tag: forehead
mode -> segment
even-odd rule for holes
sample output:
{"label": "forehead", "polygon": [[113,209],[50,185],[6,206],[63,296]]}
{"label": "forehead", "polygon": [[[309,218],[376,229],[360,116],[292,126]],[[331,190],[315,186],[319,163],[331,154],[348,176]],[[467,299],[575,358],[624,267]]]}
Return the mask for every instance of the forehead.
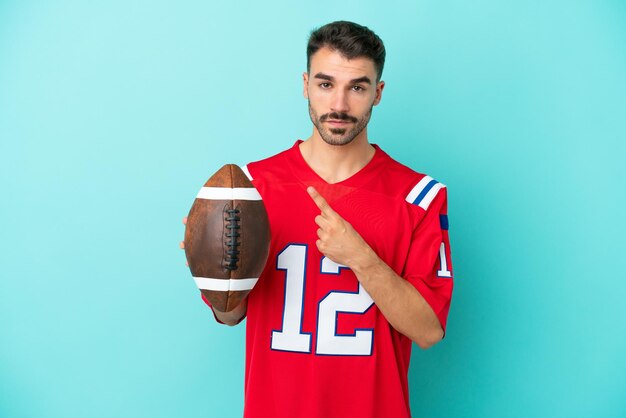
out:
{"label": "forehead", "polygon": [[367,76],[374,81],[376,78],[376,71],[373,60],[365,57],[359,57],[352,59],[348,59],[338,52],[327,47],[322,47],[316,53],[311,56],[310,65],[310,74],[313,76],[320,72],[334,77],[338,79],[354,79]]}

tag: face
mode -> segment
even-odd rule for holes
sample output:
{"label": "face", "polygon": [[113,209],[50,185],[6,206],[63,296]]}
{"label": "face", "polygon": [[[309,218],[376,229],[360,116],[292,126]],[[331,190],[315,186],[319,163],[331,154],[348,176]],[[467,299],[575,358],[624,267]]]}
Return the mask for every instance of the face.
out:
{"label": "face", "polygon": [[350,143],[356,138],[366,137],[366,127],[370,119],[373,107],[379,103],[381,98],[384,82],[376,82],[377,73],[372,59],[362,57],[348,60],[339,53],[323,46],[311,57],[309,73],[304,73],[304,96],[309,100],[309,111],[311,119],[321,138],[330,145],[345,145]]}

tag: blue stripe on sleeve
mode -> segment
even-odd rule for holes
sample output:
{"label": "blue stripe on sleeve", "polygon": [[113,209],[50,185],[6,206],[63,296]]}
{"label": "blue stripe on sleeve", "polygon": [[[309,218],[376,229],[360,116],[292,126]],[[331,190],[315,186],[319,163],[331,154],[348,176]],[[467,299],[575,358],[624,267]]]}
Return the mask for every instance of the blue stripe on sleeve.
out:
{"label": "blue stripe on sleeve", "polygon": [[438,183],[437,181],[433,179],[429,182],[415,199],[412,204],[419,205],[424,197],[433,186]]}
{"label": "blue stripe on sleeve", "polygon": [[448,216],[446,215],[440,215],[440,221],[441,229],[446,230],[448,230],[449,226],[448,220]]}

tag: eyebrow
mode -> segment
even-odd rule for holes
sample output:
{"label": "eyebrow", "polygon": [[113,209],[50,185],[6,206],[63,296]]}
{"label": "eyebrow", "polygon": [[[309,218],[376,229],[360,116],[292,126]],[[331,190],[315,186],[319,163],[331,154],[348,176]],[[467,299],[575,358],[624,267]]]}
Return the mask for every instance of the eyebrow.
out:
{"label": "eyebrow", "polygon": [[[368,76],[364,76],[362,77],[350,80],[350,83],[354,84],[359,83],[366,83],[372,85],[371,81]],[[334,77],[331,76],[320,72],[315,75],[314,78],[330,81],[335,81]]]}

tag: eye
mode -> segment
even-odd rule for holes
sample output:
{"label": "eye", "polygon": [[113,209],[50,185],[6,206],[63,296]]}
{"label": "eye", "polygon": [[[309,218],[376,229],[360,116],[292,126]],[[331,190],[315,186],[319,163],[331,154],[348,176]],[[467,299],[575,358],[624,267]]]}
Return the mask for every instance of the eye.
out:
{"label": "eye", "polygon": [[357,92],[361,92],[365,90],[362,86],[358,85],[355,85],[352,87],[353,91]]}
{"label": "eye", "polygon": [[331,84],[327,82],[322,82],[324,83],[320,83],[319,86],[324,89],[327,89],[331,87]]}

